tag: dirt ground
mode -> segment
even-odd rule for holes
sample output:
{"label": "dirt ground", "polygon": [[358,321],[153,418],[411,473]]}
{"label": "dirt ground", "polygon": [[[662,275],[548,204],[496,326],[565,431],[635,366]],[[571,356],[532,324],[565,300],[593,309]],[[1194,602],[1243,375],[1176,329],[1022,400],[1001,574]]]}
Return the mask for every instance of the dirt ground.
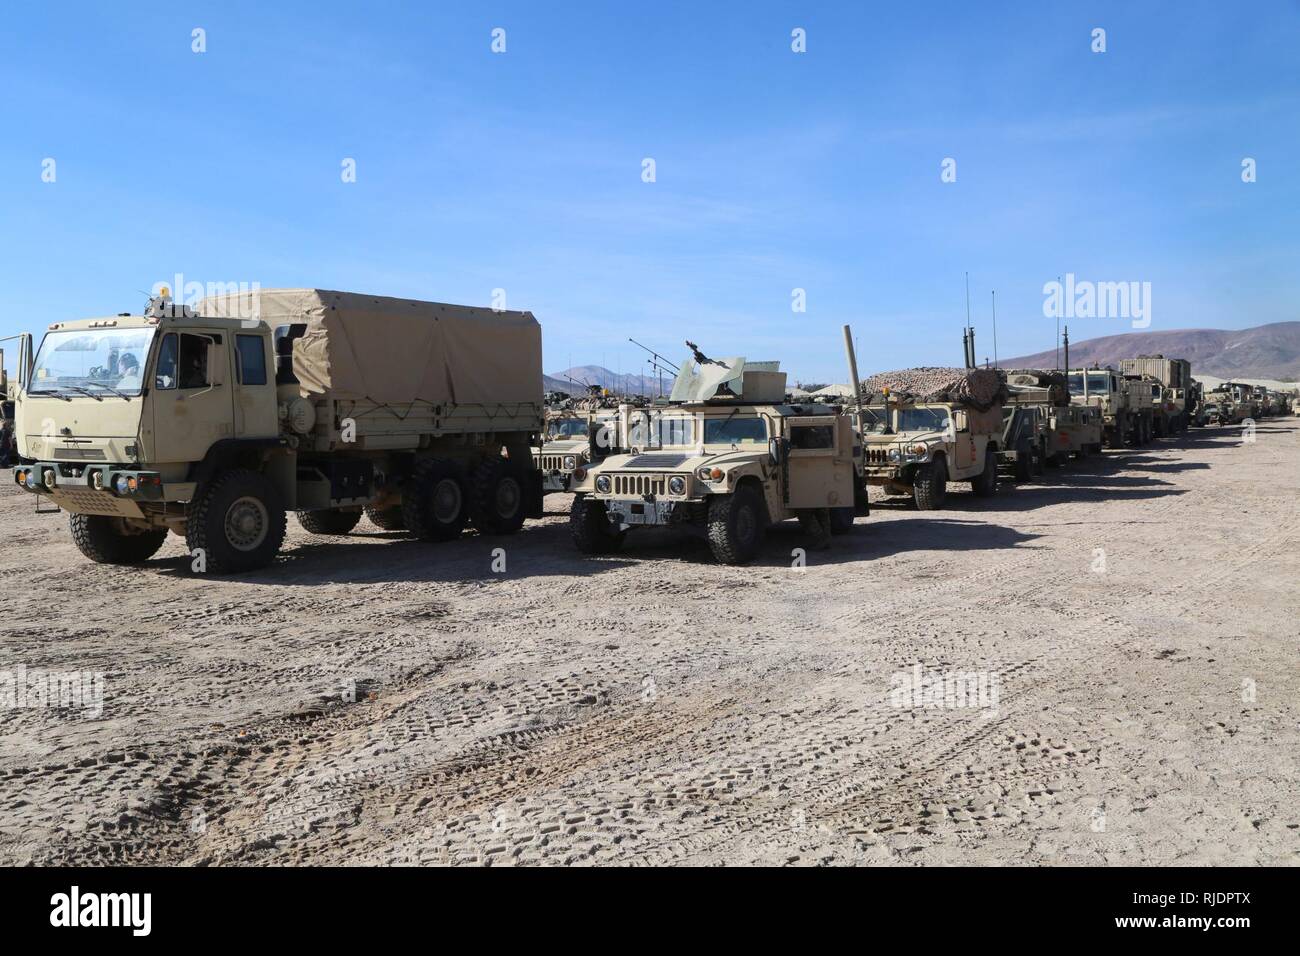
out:
{"label": "dirt ground", "polygon": [[[11,689],[0,729],[0,863],[348,864],[677,863],[710,864],[1294,864],[1300,861],[1300,556],[1300,419],[1264,420],[1251,444],[1233,428],[1215,428],[1082,462],[983,502],[960,489],[943,512],[921,513],[887,498],[829,551],[809,551],[804,570],[790,566],[804,540],[795,524],[774,529],[759,560],[745,569],[716,566],[703,547],[659,531],[633,535],[621,555],[581,558],[566,536],[567,495],[547,498],[549,516],[515,536],[426,546],[363,524],[347,539],[313,538],[292,521],[284,556],[269,570],[233,579],[192,575],[179,537],[145,568],[96,567],[74,550],[63,515],[34,515],[33,502],[0,473],[0,695]],[[72,707],[37,706],[8,683],[56,673],[82,679]],[[493,571],[495,549],[504,548],[505,573]],[[91,693],[102,672],[102,713]]]}

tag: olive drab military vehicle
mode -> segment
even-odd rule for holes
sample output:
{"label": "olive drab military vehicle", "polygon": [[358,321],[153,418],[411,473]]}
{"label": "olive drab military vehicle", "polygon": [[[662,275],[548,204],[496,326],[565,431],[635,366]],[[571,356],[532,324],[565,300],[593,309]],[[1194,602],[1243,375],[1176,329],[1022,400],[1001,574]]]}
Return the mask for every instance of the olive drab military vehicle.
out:
{"label": "olive drab military vehicle", "polygon": [[129,564],[147,560],[160,548],[169,530],[185,537],[196,571],[244,571],[271,563],[284,538],[286,511],[295,511],[305,530],[324,535],[347,534],[366,510],[382,528],[402,527],[422,540],[454,539],[471,521],[481,532],[510,533],[541,509],[541,488],[529,452],[543,426],[540,327],[531,314],[309,289],[280,289],[210,297],[189,308],[160,295],[140,314],[51,324],[16,399],[17,438],[24,464],[14,471],[19,485],[69,511],[73,538],[85,556],[102,563]]}
{"label": "olive drab military vehicle", "polygon": [[692,345],[693,353],[682,365],[667,404],[627,410],[625,452],[612,455],[575,476],[570,532],[576,548],[593,555],[618,549],[628,532],[650,527],[677,528],[706,540],[716,560],[726,564],[742,564],[756,556],[768,526],[795,517],[824,545],[830,534],[850,531],[856,511],[866,509],[855,466],[855,442],[849,416],[838,406],[786,404],[786,377],[775,362],[749,362],[741,356],[710,360]]}
{"label": "olive drab military vehicle", "polygon": [[1150,443],[1154,433],[1151,388],[1139,379],[1128,379],[1122,373],[1110,368],[1071,369],[1066,375],[1072,404],[1097,407],[1101,414],[1103,435],[1106,446],[1113,449],[1122,447],[1127,443],[1142,445]]}

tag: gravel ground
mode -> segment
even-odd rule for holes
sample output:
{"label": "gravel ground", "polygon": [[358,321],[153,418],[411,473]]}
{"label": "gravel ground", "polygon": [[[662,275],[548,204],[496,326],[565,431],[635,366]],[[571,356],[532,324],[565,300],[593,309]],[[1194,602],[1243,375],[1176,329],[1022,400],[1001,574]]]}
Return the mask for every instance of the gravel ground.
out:
{"label": "gravel ground", "polygon": [[[1,477],[0,696],[18,675],[69,674],[67,708],[10,698],[0,728],[0,863],[336,864],[367,863],[1293,864],[1300,861],[1299,613],[1300,420],[1264,420],[1250,444],[1234,428],[1210,429],[1076,464],[986,502],[957,490],[947,511],[922,513],[886,498],[830,551],[810,552],[805,570],[791,568],[791,551],[805,544],[794,523],[775,530],[752,567],[717,567],[698,544],[647,531],[614,557],[581,558],[567,541],[567,496],[550,496],[547,517],[514,536],[425,546],[363,524],[347,539],[312,538],[291,520],[285,555],[269,570],[233,579],[193,576],[177,537],[145,568],[93,566],[73,549],[64,516],[33,514],[32,501]],[[504,548],[505,573],[492,570],[494,548]]]}

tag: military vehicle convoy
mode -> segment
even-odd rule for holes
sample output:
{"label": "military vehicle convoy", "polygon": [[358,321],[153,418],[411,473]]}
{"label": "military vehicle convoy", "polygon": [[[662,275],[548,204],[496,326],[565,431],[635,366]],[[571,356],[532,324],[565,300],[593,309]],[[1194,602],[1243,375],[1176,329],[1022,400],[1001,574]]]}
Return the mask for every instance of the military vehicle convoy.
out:
{"label": "military vehicle convoy", "polygon": [[1152,397],[1150,385],[1137,378],[1129,379],[1119,372],[1109,368],[1073,369],[1066,374],[1072,404],[1097,407],[1101,415],[1103,437],[1107,448],[1121,448],[1126,444],[1147,445],[1154,436]]}
{"label": "military vehicle convoy", "polygon": [[857,445],[849,415],[837,406],[786,404],[786,377],[776,362],[750,362],[742,357],[710,359],[692,345],[693,355],[682,363],[667,404],[627,410],[625,450],[574,473],[570,534],[576,548],[586,554],[608,553],[622,546],[628,532],[654,526],[677,528],[706,540],[717,562],[741,565],[756,556],[769,526],[795,517],[823,545],[830,535],[850,531],[856,513],[867,513],[854,456]]}
{"label": "military vehicle convoy", "polygon": [[1081,459],[1102,451],[1102,417],[1096,407],[1071,404],[1065,376],[1061,373],[1038,370],[1010,370],[1006,374],[1008,396],[1003,411],[1003,439],[999,454],[1002,463],[1010,466],[1017,480],[1024,481],[1043,471],[1044,467],[1059,467],[1071,455]]}
{"label": "military vehicle convoy", "polygon": [[998,490],[998,455],[1003,434],[1003,404],[1007,391],[998,373],[990,369],[922,368],[874,375],[863,386],[867,403],[861,412],[865,484],[882,488],[887,494],[911,496],[919,510],[943,508],[951,482],[969,482],[974,495],[990,498]]}
{"label": "military vehicle convoy", "polygon": [[160,296],[141,314],[52,323],[24,375],[16,399],[16,432],[23,463],[13,473],[18,484],[69,512],[73,540],[90,560],[114,564],[142,563],[159,550],[169,530],[182,536],[207,571],[236,572],[267,566],[283,544],[287,510],[310,532],[332,536],[349,532],[366,512],[380,527],[402,527],[425,541],[453,539],[471,522],[483,532],[510,533],[541,510],[541,483],[529,453],[543,427],[540,327],[531,314],[311,289],[279,289],[207,298],[191,310]]}

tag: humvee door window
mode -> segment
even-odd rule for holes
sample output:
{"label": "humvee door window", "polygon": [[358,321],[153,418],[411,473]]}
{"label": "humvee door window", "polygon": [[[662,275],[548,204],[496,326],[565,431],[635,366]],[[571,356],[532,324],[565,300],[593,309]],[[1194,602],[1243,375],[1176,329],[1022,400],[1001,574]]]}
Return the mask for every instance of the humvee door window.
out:
{"label": "humvee door window", "polygon": [[208,386],[207,349],[210,339],[203,336],[181,333],[179,353],[179,380],[181,389],[202,388]]}
{"label": "humvee door window", "polygon": [[238,353],[239,382],[243,385],[266,385],[267,379],[264,345],[261,336],[253,335],[236,335],[236,342]]}
{"label": "humvee door window", "polygon": [[828,449],[834,447],[834,430],[832,425],[816,425],[814,426],[793,426],[790,430],[790,449]]}
{"label": "humvee door window", "polygon": [[155,389],[174,389],[177,384],[177,335],[169,332],[163,339],[159,349],[155,372]]}
{"label": "humvee door window", "polygon": [[730,420],[724,419],[706,419],[704,423],[704,444],[761,444],[767,442],[766,425],[762,419],[754,418],[735,418]]}

